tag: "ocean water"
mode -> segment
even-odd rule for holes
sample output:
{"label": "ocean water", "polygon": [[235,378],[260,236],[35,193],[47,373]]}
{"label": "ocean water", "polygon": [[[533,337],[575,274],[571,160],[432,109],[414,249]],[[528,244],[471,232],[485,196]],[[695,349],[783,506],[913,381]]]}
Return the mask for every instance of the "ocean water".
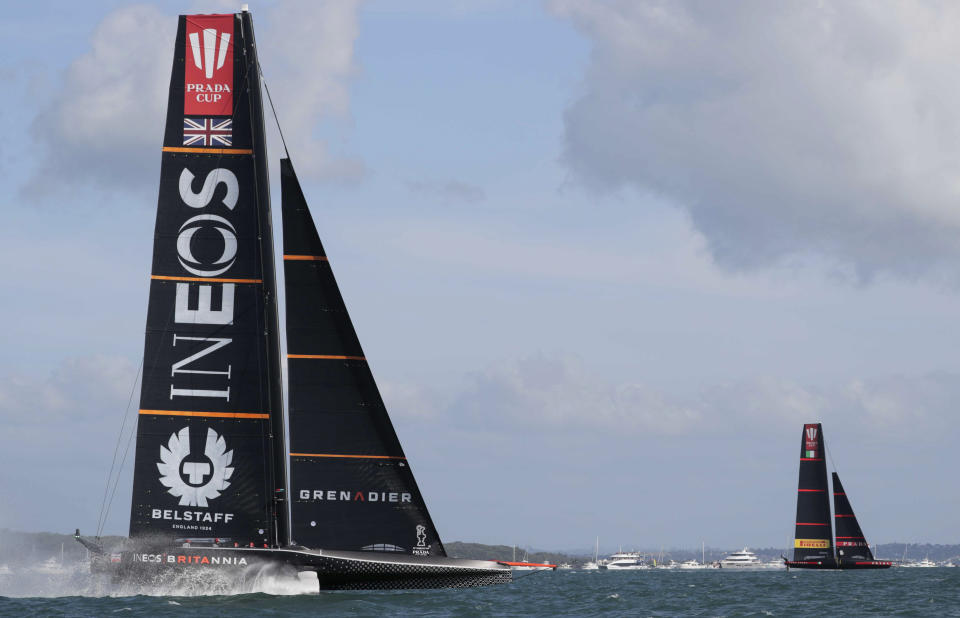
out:
{"label": "ocean water", "polygon": [[845,616],[849,615],[892,616],[960,616],[960,567],[855,572],[771,571],[766,572],[696,571],[638,571],[628,572],[572,571],[520,573],[512,585],[462,590],[364,592],[316,592],[315,580],[262,577],[251,584],[250,591],[234,591],[222,595],[224,583],[179,582],[175,589],[139,594],[130,590],[113,589],[81,572],[53,575],[33,573],[0,576],[0,616],[111,616],[135,615],[192,617],[294,616],[322,614],[340,616],[714,616]]}

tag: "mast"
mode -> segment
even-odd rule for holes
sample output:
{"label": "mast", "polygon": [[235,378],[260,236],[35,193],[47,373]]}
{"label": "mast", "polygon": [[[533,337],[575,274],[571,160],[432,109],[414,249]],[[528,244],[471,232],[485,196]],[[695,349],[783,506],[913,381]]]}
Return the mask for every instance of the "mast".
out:
{"label": "mast", "polygon": [[801,443],[794,552],[794,561],[824,562],[833,560],[832,543],[833,539],[827,481],[824,441],[821,423],[804,424]]}
{"label": "mast", "polygon": [[287,546],[290,542],[288,524],[289,520],[286,485],[286,471],[285,422],[284,415],[274,252],[267,152],[263,117],[260,72],[251,14],[247,9],[240,13],[242,27],[244,31],[244,54],[247,65],[248,93],[250,104],[250,116],[255,172],[254,180],[260,233],[259,237],[261,262],[264,323],[266,327],[264,332],[268,381],[268,401],[272,411],[268,439],[270,462],[268,479],[272,480],[271,518],[273,525],[273,545],[279,547]]}

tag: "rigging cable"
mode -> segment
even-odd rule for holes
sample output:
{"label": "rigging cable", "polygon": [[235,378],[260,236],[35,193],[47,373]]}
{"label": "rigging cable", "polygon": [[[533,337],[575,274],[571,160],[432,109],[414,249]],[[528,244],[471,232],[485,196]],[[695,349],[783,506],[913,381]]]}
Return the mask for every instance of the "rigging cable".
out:
{"label": "rigging cable", "polygon": [[[122,421],[115,448],[107,480],[98,518],[96,532],[96,536],[99,537],[105,523],[106,515],[107,496],[109,492],[111,482],[126,425],[133,396],[136,391],[136,387],[143,367],[143,358],[141,358],[135,378],[129,395],[127,404],[122,417]],[[117,470],[118,477],[121,470]]]}
{"label": "rigging cable", "polygon": [[[110,492],[110,497],[106,504],[105,509],[102,509],[102,516],[99,521],[96,536],[100,536],[106,523],[117,489],[122,471],[130,449],[131,444],[135,438],[137,433],[137,424],[134,424],[127,439],[127,443],[113,482],[113,488]],[[145,357],[141,357],[140,366],[131,391],[130,399],[127,405],[127,411],[124,415],[124,424],[125,424],[133,394],[136,391],[137,381],[141,376],[145,360]],[[171,323],[174,313],[174,307],[170,307],[165,321],[164,330],[168,328]],[[122,439],[123,428],[119,435],[114,457],[115,457]],[[159,346],[152,360],[152,364],[155,365],[160,353]],[[109,488],[111,478],[108,475],[107,486]],[[111,473],[113,468],[111,465]]]}
{"label": "rigging cable", "polygon": [[266,92],[273,116],[284,148],[285,154],[287,159],[290,159],[290,155],[284,137],[275,108],[266,80],[259,62],[258,63],[258,70],[265,92]]}

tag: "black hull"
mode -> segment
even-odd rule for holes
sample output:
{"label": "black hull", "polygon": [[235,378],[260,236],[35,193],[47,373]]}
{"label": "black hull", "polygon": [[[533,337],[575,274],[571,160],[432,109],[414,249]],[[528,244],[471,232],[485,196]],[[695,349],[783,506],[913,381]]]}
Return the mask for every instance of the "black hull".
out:
{"label": "black hull", "polygon": [[847,561],[826,560],[822,561],[785,561],[786,565],[788,569],[838,570],[886,569],[891,567],[893,563],[888,561]]}
{"label": "black hull", "polygon": [[266,569],[279,573],[316,572],[320,590],[352,590],[474,587],[512,582],[511,569],[496,562],[436,557],[423,557],[346,551],[204,547],[167,547],[98,555],[91,562],[91,572],[112,576],[115,582],[148,585],[161,585],[169,578],[191,572],[214,571],[221,575],[241,580]]}

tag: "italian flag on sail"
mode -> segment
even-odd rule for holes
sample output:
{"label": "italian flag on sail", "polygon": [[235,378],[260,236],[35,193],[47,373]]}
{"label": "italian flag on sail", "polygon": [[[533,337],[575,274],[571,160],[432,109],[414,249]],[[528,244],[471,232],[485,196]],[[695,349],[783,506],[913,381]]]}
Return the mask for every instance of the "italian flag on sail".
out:
{"label": "italian flag on sail", "polygon": [[808,450],[804,452],[806,453],[805,457],[807,458],[811,458],[811,459],[816,457],[816,451]]}

